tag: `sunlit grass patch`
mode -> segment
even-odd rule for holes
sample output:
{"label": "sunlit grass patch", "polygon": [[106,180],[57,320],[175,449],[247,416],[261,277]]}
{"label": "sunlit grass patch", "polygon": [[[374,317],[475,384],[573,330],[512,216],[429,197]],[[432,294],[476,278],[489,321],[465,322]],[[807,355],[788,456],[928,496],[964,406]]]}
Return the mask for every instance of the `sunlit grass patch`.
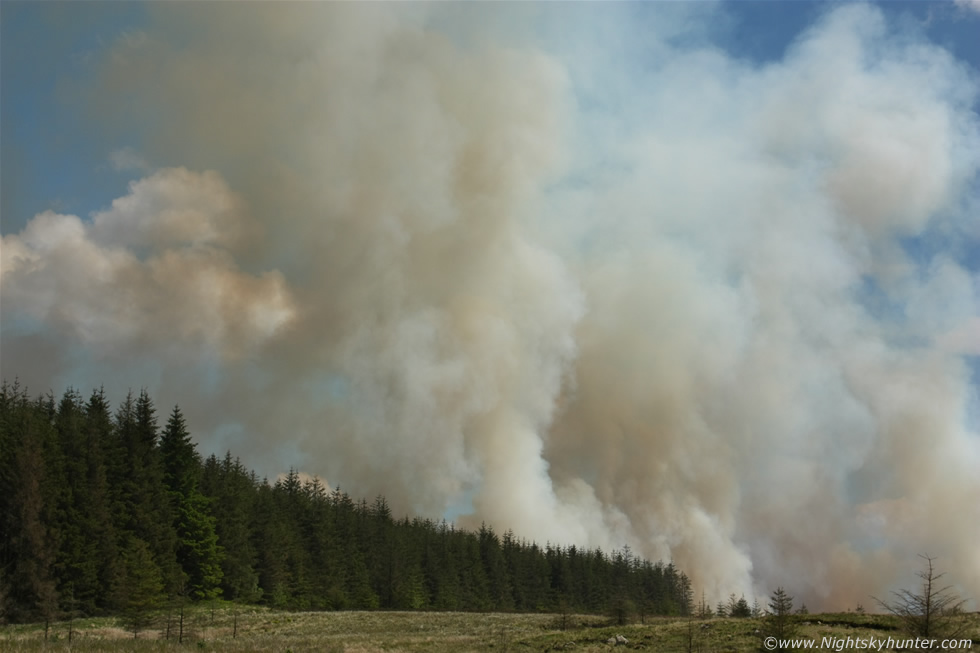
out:
{"label": "sunlit grass patch", "polygon": [[[216,604],[214,608],[198,605],[185,612],[185,645],[178,648],[172,620],[170,640],[165,639],[166,612],[159,614],[153,629],[142,632],[136,640],[120,621],[112,618],[74,620],[72,652],[173,651],[256,652],[260,651],[337,653],[418,652],[580,651],[643,650],[661,653],[754,653],[760,650],[764,621],[758,618],[734,619],[653,618],[623,626],[612,625],[607,618],[597,616],[540,614],[378,612],[278,612],[260,608]],[[890,615],[843,613],[793,617],[799,625],[798,637],[816,640],[815,649],[825,637],[882,638],[901,636],[896,619]],[[0,651],[67,651],[68,622],[50,624],[46,643],[42,624],[4,626],[0,631]],[[973,614],[962,617],[969,626],[964,635],[980,645],[980,616]],[[613,647],[607,642],[621,634],[630,643]]]}

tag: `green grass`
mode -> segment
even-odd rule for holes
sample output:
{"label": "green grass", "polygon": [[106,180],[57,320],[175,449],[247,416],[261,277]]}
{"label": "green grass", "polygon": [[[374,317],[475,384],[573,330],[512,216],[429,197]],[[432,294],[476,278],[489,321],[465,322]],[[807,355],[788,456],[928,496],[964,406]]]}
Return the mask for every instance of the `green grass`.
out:
{"label": "green grass", "polygon": [[[692,620],[672,618],[654,618],[624,626],[611,626],[607,618],[573,615],[562,631],[557,615],[381,612],[293,613],[222,605],[213,612],[204,605],[185,616],[185,644],[179,648],[174,629],[170,642],[162,638],[166,615],[161,615],[153,629],[142,632],[136,640],[119,620],[111,618],[75,620],[71,651],[87,652],[158,651],[269,651],[366,653],[370,652],[569,651],[645,650],[667,653],[735,653],[760,651],[760,619],[726,619]],[[819,648],[824,638],[902,638],[896,619],[890,616],[849,613],[800,616],[799,636],[815,639],[814,650],[836,650]],[[68,651],[68,622],[52,623],[45,642],[43,625],[17,625],[0,627],[0,651]],[[980,653],[980,615],[967,615],[968,628],[963,636],[973,640],[974,650]],[[612,647],[606,641],[619,633],[629,639],[629,645]]]}

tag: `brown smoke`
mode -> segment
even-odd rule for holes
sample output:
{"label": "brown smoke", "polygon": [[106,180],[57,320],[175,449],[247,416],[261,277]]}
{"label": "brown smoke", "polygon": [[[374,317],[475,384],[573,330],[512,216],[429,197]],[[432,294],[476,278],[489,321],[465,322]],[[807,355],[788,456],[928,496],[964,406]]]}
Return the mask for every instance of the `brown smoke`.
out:
{"label": "brown smoke", "polygon": [[[104,53],[87,107],[108,132],[141,125],[148,139],[135,159],[159,165],[110,208],[87,219],[45,213],[3,240],[3,312],[29,316],[67,342],[31,375],[4,358],[4,370],[40,387],[78,377],[66,347],[89,350],[87,375],[151,371],[154,395],[181,404],[207,451],[227,445],[251,464],[293,464],[363,497],[383,492],[396,510],[436,515],[472,502],[463,524],[489,523],[543,541],[631,548],[650,558],[674,559],[714,601],[732,592],[761,596],[780,584],[814,608],[847,608],[902,581],[917,552],[930,552],[972,595],[980,595],[980,439],[967,414],[977,403],[962,354],[977,354],[978,283],[950,255],[921,264],[901,248],[899,239],[934,231],[954,238],[975,233],[978,124],[970,109],[977,85],[938,47],[894,38],[874,9],[847,6],[822,20],[778,63],[756,68],[713,49],[669,45],[693,20],[677,10],[642,36],[607,14],[593,24],[586,8],[570,9],[566,31],[562,11],[491,5],[498,23],[480,23],[463,9],[340,3],[224,5],[148,5],[155,18],[146,33],[128,34]],[[510,11],[548,26],[501,40]],[[4,331],[4,350],[32,346],[30,359],[43,359],[38,338]],[[651,62],[617,61],[641,45]],[[606,53],[611,30],[619,54]]]}

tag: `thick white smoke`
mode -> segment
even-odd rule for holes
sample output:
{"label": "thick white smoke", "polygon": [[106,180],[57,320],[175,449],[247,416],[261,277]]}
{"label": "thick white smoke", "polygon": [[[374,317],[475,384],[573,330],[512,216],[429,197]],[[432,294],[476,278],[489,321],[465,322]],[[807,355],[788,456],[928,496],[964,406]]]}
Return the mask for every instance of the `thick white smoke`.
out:
{"label": "thick white smoke", "polygon": [[899,583],[918,552],[935,554],[967,592],[980,596],[980,437],[969,417],[977,402],[965,356],[980,353],[980,283],[959,261],[957,246],[978,246],[978,80],[942,49],[890,28],[878,11],[858,5],[835,10],[799,38],[782,61],[760,67],[730,57],[708,42],[712,7],[624,6],[600,15],[587,5],[438,7],[338,4],[150,5],[155,18],[146,33],[128,35],[106,52],[87,108],[111,128],[147,130],[140,153],[113,144],[115,165],[161,165],[103,211],[85,218],[45,213],[3,240],[3,372],[41,388],[119,377],[183,406],[206,451],[228,445],[254,466],[270,458],[319,475],[361,497],[383,492],[396,510],[435,515],[472,504],[463,524],[489,523],[543,541],[632,548],[646,557],[676,560],[712,601],[731,592],[762,595],[778,583],[815,608],[848,608]]}

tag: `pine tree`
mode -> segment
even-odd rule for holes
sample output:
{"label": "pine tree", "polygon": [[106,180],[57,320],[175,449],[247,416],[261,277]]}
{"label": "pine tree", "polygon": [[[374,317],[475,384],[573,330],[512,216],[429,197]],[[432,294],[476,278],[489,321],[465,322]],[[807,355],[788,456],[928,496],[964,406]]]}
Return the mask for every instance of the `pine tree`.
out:
{"label": "pine tree", "polygon": [[[456,534],[458,542],[456,550],[461,592],[462,608],[468,611],[489,611],[492,607],[490,599],[489,584],[481,558],[481,552],[477,534],[461,531]],[[542,559],[543,564],[547,565],[547,561]]]}
{"label": "pine tree", "polygon": [[14,455],[13,492],[9,505],[11,519],[6,519],[5,554],[11,558],[8,599],[11,603],[11,618],[16,621],[40,619],[46,623],[56,616],[58,600],[53,571],[55,554],[44,513],[45,509],[42,485],[45,480],[45,468],[43,454],[43,442],[50,427],[32,406],[25,402],[21,406],[12,426],[20,432]]}
{"label": "pine tree", "polygon": [[772,594],[768,603],[769,613],[764,622],[763,637],[775,637],[776,648],[771,650],[784,651],[783,642],[795,636],[797,630],[792,616],[793,604],[793,598],[786,593],[782,587],[778,587]]}
{"label": "pine tree", "polygon": [[442,611],[452,611],[461,610],[462,604],[458,573],[456,566],[457,558],[454,551],[455,546],[452,530],[444,520],[439,526],[434,537],[430,541],[430,545],[427,550],[425,559],[426,573],[431,579],[433,602],[433,608]]}
{"label": "pine tree", "polygon": [[160,439],[160,451],[162,459],[164,482],[168,488],[175,520],[174,524],[177,535],[177,560],[186,576],[186,585],[189,595],[196,599],[213,599],[221,594],[222,573],[220,565],[223,555],[215,530],[215,519],[211,516],[207,498],[197,489],[200,476],[200,458],[187,430],[184,419],[179,407],[175,406]]}
{"label": "pine tree", "polygon": [[398,567],[393,533],[394,527],[391,511],[384,497],[378,495],[368,512],[369,538],[367,543],[368,565],[370,571],[372,591],[379,597],[379,606],[383,609],[391,609],[394,605],[393,590],[401,571]]}
{"label": "pine tree", "polygon": [[937,573],[934,564],[935,558],[927,555],[919,555],[925,562],[925,569],[917,574],[922,581],[920,592],[902,590],[893,593],[896,600],[888,602],[875,599],[880,605],[901,620],[904,630],[912,636],[927,638],[949,638],[958,637],[967,626],[967,622],[959,620],[965,600],[952,591],[951,586],[941,584],[944,573]]}
{"label": "pine tree", "polygon": [[310,570],[312,566],[302,527],[309,509],[309,496],[305,493],[298,471],[290,469],[289,473],[278,481],[273,489],[273,498],[276,506],[277,528],[280,540],[279,555],[285,559],[285,576],[283,590],[287,599],[286,606],[293,609],[309,609],[313,602],[313,579]]}
{"label": "pine tree", "polygon": [[340,552],[340,544],[333,525],[334,518],[331,500],[326,487],[318,478],[314,477],[304,485],[308,508],[301,526],[304,538],[307,543],[312,581],[312,591],[315,597],[315,605],[321,609],[337,609],[343,606],[343,570],[345,563]]}
{"label": "pine tree", "polygon": [[111,517],[111,500],[105,460],[113,429],[108,403],[101,389],[94,391],[87,403],[83,404],[81,396],[70,387],[59,403],[54,416],[61,482],[59,491],[54,492],[54,512],[59,531],[56,561],[58,588],[62,597],[72,595],[70,609],[86,614],[93,614],[113,608],[111,589],[118,575],[117,545]]}
{"label": "pine tree", "polygon": [[173,589],[179,581],[180,570],[176,558],[177,539],[174,527],[174,518],[163,477],[162,460],[157,446],[158,432],[154,405],[146,391],[142,390],[138,398],[134,400],[131,392],[117,410],[115,424],[118,454],[112,467],[115,476],[111,480],[117,536],[122,543],[134,537],[148,544],[157,565],[166,580],[164,584]]}
{"label": "pine tree", "polygon": [[255,500],[255,520],[252,532],[253,544],[257,555],[256,570],[263,595],[263,601],[272,607],[285,608],[289,599],[286,589],[288,585],[288,572],[283,553],[287,546],[282,525],[283,516],[278,508],[272,489],[266,481],[259,485]]}
{"label": "pine tree", "polygon": [[175,406],[161,435],[159,447],[162,460],[164,482],[170,492],[187,498],[197,491],[201,465],[200,457],[187,429],[185,420],[178,406]]}
{"label": "pine tree", "polygon": [[103,609],[114,609],[111,590],[119,575],[117,542],[111,517],[111,491],[108,483],[106,457],[114,452],[114,439],[110,405],[103,388],[93,391],[85,408],[85,438],[88,491],[88,505],[78,506],[86,513],[90,536],[95,542],[98,565],[99,597],[98,606]]}
{"label": "pine tree", "polygon": [[215,520],[209,513],[207,501],[201,494],[195,492],[180,502],[177,509],[177,526],[178,540],[177,557],[188,579],[188,586],[192,597],[203,600],[216,598],[221,595],[222,570],[220,565],[223,555],[215,530]]}
{"label": "pine tree", "polygon": [[[72,612],[77,611],[84,614],[93,614],[103,591],[99,583],[100,553],[92,533],[105,528],[105,524],[96,523],[87,508],[96,503],[100,481],[98,470],[101,453],[99,449],[87,445],[87,433],[84,407],[81,395],[70,387],[59,402],[55,418],[55,424],[63,460],[63,491],[58,495],[57,518],[62,530],[56,562],[61,596],[71,596],[71,605],[65,607]],[[90,460],[97,452],[98,460]]]}
{"label": "pine tree", "polygon": [[251,540],[252,520],[255,489],[251,478],[237,459],[232,460],[230,451],[220,463],[213,455],[205,463],[202,490],[210,501],[211,513],[215,520],[215,530],[224,551],[224,556],[221,562],[222,576],[222,592],[225,599],[257,602],[261,595],[258,576],[255,570],[256,553]]}
{"label": "pine tree", "polygon": [[736,603],[736,607],[731,616],[742,618],[747,618],[752,616],[752,610],[743,594]]}
{"label": "pine tree", "polygon": [[159,447],[159,434],[155,406],[144,388],[140,393],[136,405],[136,429],[135,448],[139,454],[133,467],[135,472],[143,475],[142,492],[138,508],[144,514],[136,529],[136,534],[147,542],[162,575],[165,589],[172,591],[182,572],[176,558],[177,534],[173,526],[174,518],[164,478],[163,460]]}
{"label": "pine tree", "polygon": [[159,567],[154,560],[151,550],[145,541],[135,537],[130,539],[122,550],[122,572],[115,588],[116,602],[121,608],[124,619],[136,638],[141,631],[151,627],[155,618],[155,612],[161,605],[164,587],[163,578]]}
{"label": "pine tree", "polygon": [[[494,610],[506,612],[513,609],[513,598],[511,584],[499,539],[491,527],[482,524],[478,534],[480,546],[481,559],[489,584],[489,598]],[[571,570],[565,570],[561,568],[555,573],[564,574],[562,583],[572,578]],[[560,590],[566,594],[571,594],[571,589],[563,586]]]}

